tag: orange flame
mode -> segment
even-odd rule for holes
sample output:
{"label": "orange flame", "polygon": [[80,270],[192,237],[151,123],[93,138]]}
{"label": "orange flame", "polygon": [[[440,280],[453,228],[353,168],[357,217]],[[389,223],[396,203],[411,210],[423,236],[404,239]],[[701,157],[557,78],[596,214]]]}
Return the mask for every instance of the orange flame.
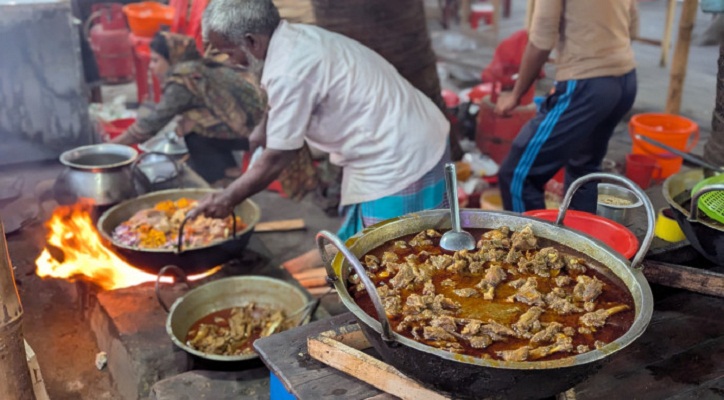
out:
{"label": "orange flame", "polygon": [[[102,243],[99,235],[92,221],[88,208],[79,204],[72,206],[61,206],[55,209],[50,219],[46,224],[48,231],[47,243],[63,253],[62,260],[57,260],[47,246],[36,260],[36,274],[42,278],[50,277],[72,280],[81,279],[93,282],[105,290],[118,289],[137,285],[146,282],[156,281],[156,276],[142,271],[126,263]],[[189,277],[190,281],[215,273],[221,267],[217,267],[203,274]],[[164,276],[163,281],[172,282],[173,278]]]}

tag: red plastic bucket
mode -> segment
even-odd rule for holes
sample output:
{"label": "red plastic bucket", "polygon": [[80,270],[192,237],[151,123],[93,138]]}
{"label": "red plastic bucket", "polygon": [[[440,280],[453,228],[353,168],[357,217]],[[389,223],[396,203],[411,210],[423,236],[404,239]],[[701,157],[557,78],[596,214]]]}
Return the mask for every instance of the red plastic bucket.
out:
{"label": "red plastic bucket", "polygon": [[[583,233],[595,238],[603,242],[613,249],[621,254],[628,259],[633,257],[638,249],[639,242],[636,236],[628,229],[622,225],[614,221],[592,214],[580,211],[572,210],[567,211],[563,222],[564,226]],[[549,221],[555,221],[558,215],[558,210],[533,210],[524,213],[523,215],[534,217]]]}
{"label": "red plastic bucket", "polygon": [[625,176],[631,180],[643,189],[647,189],[649,187],[654,176],[658,175],[661,168],[657,163],[657,160],[653,157],[641,154],[628,154],[626,157]]}
{"label": "red plastic bucket", "polygon": [[633,116],[629,123],[629,132],[633,141],[632,153],[648,155],[654,157],[661,169],[654,172],[653,179],[664,179],[674,174],[680,170],[683,159],[659,147],[636,138],[637,134],[642,135],[688,153],[697,144],[699,137],[699,127],[695,122],[680,116],[661,113],[648,113]]}
{"label": "red plastic bucket", "polygon": [[[104,140],[107,141],[111,140],[117,137],[127,130],[135,121],[135,118],[123,118],[109,121],[105,121],[101,120],[100,123],[101,127],[104,132],[106,137]],[[138,151],[141,152],[137,145],[131,146]]]}

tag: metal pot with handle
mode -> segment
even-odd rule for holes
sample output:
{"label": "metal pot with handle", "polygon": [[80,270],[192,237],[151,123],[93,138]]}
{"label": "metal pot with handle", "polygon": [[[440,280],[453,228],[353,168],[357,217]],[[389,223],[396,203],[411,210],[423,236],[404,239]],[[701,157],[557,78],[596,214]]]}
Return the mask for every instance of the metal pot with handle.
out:
{"label": "metal pot with handle", "polygon": [[[389,241],[427,229],[451,229],[447,210],[433,210],[416,213],[381,222],[362,231],[344,243],[328,231],[317,234],[317,242],[329,275],[333,281],[343,303],[354,314],[367,338],[384,360],[420,382],[437,390],[452,394],[456,398],[537,398],[554,395],[569,389],[593,374],[613,355],[629,345],[643,334],[653,314],[653,297],[648,283],[642,272],[641,262],[653,238],[654,209],[643,191],[628,179],[608,174],[587,175],[574,182],[563,201],[557,221],[553,223],[512,213],[476,210],[462,210],[461,218],[464,229],[494,229],[506,226],[515,231],[530,225],[536,237],[548,239],[586,255],[604,266],[602,272],[614,274],[621,280],[634,299],[635,313],[633,324],[627,332],[614,341],[598,349],[565,358],[548,361],[501,361],[457,354],[429,346],[396,333],[391,326],[376,290],[369,291],[377,316],[367,314],[355,301],[347,287],[349,275],[356,272],[366,287],[374,287],[359,259],[370,251]],[[614,180],[625,185],[637,194],[645,205],[648,219],[648,231],[632,263],[601,241],[561,225],[574,191],[589,180]],[[331,261],[325,250],[327,240],[339,248],[340,253]]]}
{"label": "metal pot with handle", "polygon": [[93,145],[84,146],[69,150],[61,154],[60,162],[67,167],[56,180],[53,189],[54,196],[59,204],[73,204],[79,201],[89,201],[96,206],[108,206],[135,197],[137,193],[132,175],[131,166],[138,157],[138,153],[133,147],[118,144],[104,143]]}

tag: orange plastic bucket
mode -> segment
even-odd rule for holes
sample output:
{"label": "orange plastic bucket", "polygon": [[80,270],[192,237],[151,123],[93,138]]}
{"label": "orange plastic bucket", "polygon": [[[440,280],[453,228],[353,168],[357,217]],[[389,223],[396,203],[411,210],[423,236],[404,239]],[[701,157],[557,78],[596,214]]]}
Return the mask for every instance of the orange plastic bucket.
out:
{"label": "orange plastic bucket", "polygon": [[134,35],[142,37],[153,37],[160,29],[162,24],[171,27],[175,13],[175,8],[155,2],[149,1],[127,4],[122,8],[127,18],[129,26]]}
{"label": "orange plastic bucket", "polygon": [[636,138],[636,134],[641,135],[683,151],[688,152],[695,147],[699,139],[699,127],[695,122],[680,116],[661,113],[647,113],[634,115],[629,122],[629,132],[633,142],[632,153],[653,156],[660,167],[654,174],[653,179],[664,179],[678,172],[682,165],[683,159],[659,147]]}

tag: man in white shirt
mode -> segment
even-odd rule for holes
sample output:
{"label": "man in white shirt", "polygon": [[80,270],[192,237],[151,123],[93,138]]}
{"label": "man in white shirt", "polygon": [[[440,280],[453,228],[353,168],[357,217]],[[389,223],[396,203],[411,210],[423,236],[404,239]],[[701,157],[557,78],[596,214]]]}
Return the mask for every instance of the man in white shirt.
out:
{"label": "man in white shirt", "polygon": [[270,0],[214,0],[207,7],[202,21],[204,37],[217,51],[227,54],[231,61],[261,72],[261,82],[270,97],[267,125],[251,138],[252,143],[264,144],[265,149],[253,167],[222,192],[203,202],[200,207],[205,214],[216,217],[227,216],[235,204],[262,190],[280,174],[306,142],[330,155],[330,161],[343,167],[341,204],[345,209],[345,223],[339,233],[343,240],[372,223],[411,212],[440,207],[445,203],[443,164],[449,160],[448,136],[450,124],[432,101],[408,82],[381,56],[354,40],[318,27],[281,21],[277,9]]}

